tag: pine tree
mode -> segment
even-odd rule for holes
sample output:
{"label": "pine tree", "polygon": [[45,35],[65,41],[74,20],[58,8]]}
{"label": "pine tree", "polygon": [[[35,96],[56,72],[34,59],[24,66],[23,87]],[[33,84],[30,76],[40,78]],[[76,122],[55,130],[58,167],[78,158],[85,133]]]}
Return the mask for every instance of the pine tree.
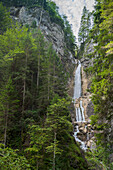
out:
{"label": "pine tree", "polygon": [[8,11],[6,9],[2,4],[0,1],[0,34],[4,32],[5,30],[6,32],[6,29],[10,26],[12,21],[10,17],[10,15]]}
{"label": "pine tree", "polygon": [[[60,99],[57,94],[53,100],[51,104],[48,108],[47,118],[46,119],[43,126],[41,125],[34,125],[30,126],[29,135],[30,133],[30,147],[25,151],[29,153],[28,154],[29,159],[31,162],[32,166],[33,166],[38,169],[66,169],[71,169],[73,170],[77,168],[82,169],[88,168],[87,167],[87,163],[85,163],[80,152],[78,147],[75,145],[73,136],[71,136],[72,130],[72,124],[71,126],[69,111],[68,107],[70,104],[70,100],[66,99]],[[79,160],[78,156],[82,157]]]}
{"label": "pine tree", "polygon": [[4,149],[4,147],[1,143],[0,145],[0,164],[1,170],[16,169],[20,169],[27,170],[25,169],[30,170],[30,168],[31,170],[30,165],[27,160],[24,156],[21,156],[18,154],[17,153],[18,150],[14,150],[10,148],[8,148],[8,147]]}
{"label": "pine tree", "polygon": [[73,55],[74,53],[74,52],[76,44],[75,45],[76,38],[73,34],[72,29],[68,21],[66,16],[65,15],[63,16],[64,22],[64,27],[65,25],[64,30],[64,36],[67,47],[72,53]]}
{"label": "pine tree", "polygon": [[[52,44],[45,41],[44,37],[40,30],[29,30],[24,26],[15,23],[11,25],[11,28],[6,27],[0,38],[0,88],[0,118],[1,123],[0,134],[2,134],[1,140],[6,146],[19,149],[19,154],[25,154],[31,165],[31,169],[77,169],[77,168],[81,169],[88,168],[80,151],[80,147],[76,145],[72,133],[72,126],[70,121],[69,110],[70,100],[67,99],[67,79],[69,75],[65,70],[64,65],[62,65],[62,61],[53,49]],[[58,13],[58,9],[54,2],[47,1],[49,2],[38,0],[27,0],[9,1],[5,0],[4,3],[7,3],[7,6],[14,5],[17,7],[23,5],[40,5],[41,9],[46,8],[51,16],[51,21],[58,23],[64,30],[64,22]],[[25,158],[17,155],[13,150],[6,148],[0,149],[2,158],[0,162],[2,167],[6,169],[29,169],[29,165]],[[74,52],[74,38],[68,22],[66,22],[65,37],[67,40],[67,45],[70,50]],[[25,153],[25,148],[27,148]],[[7,163],[5,163],[7,158]]]}
{"label": "pine tree", "polygon": [[[0,108],[1,126],[1,133],[5,134],[4,135],[4,140],[3,138],[0,140],[3,140],[4,146],[5,147],[7,146],[8,142],[7,137],[9,140],[10,136],[10,132],[12,128],[12,117],[15,117],[15,113],[16,113],[18,109],[18,105],[19,101],[16,97],[15,94],[16,96],[16,91],[12,82],[11,78],[10,76],[6,83],[6,85],[4,85],[1,89],[0,98],[0,102],[1,110]],[[4,133],[3,131],[4,128]]]}
{"label": "pine tree", "polygon": [[90,14],[86,7],[87,6],[84,6],[81,19],[80,28],[79,30],[78,37],[79,42],[84,44],[84,43],[88,37],[89,36],[89,32],[91,24],[90,18]]}
{"label": "pine tree", "polygon": [[[113,95],[112,96],[113,89],[112,80],[113,82],[113,78],[112,69],[113,71],[112,64],[112,46],[113,36],[112,34],[113,30],[112,26],[113,6],[113,2],[111,1],[98,1],[97,6],[98,8],[99,6],[99,12],[97,7],[97,14],[100,14],[96,18],[94,27],[98,26],[98,32],[96,38],[97,45],[95,47],[95,57],[94,64],[92,70],[93,75],[91,89],[92,94],[92,99],[94,106],[94,110],[96,115],[91,117],[92,121],[92,123],[99,132],[102,131],[96,135],[97,143],[97,147],[101,148],[103,155],[100,159],[100,161],[102,161],[104,165],[108,167],[108,169],[112,168],[112,165],[109,158],[111,153],[113,152],[112,149],[113,145],[112,144],[113,140],[112,139],[112,127],[111,123],[113,119],[112,113],[112,109]],[[111,128],[111,133],[110,131]]]}

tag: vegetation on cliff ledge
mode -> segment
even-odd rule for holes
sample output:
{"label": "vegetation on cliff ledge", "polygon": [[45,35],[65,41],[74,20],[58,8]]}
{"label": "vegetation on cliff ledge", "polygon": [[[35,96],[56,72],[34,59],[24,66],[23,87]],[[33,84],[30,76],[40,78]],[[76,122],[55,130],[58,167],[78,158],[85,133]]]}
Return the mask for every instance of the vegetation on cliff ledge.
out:
{"label": "vegetation on cliff ledge", "polygon": [[[68,73],[66,73],[59,57],[53,49],[52,44],[46,41],[40,29],[29,29],[24,26],[18,24],[20,23],[13,24],[5,7],[0,2],[0,26],[1,24],[0,33],[0,142],[2,143],[0,146],[0,166],[2,170],[14,170],[18,169],[22,170],[27,169],[38,169],[42,170],[59,169],[71,170],[78,169],[84,170],[88,168],[84,155],[76,143],[72,134],[73,128],[71,123],[69,107],[71,101],[67,94],[67,89]],[[65,37],[68,42],[68,49],[74,50],[74,46],[72,46],[74,40],[69,23],[65,21]],[[6,6],[14,5],[18,6],[23,5],[24,1],[7,1],[3,1]],[[54,11],[55,15],[57,14],[56,7],[55,5]],[[39,6],[42,1],[37,1]],[[34,1],[26,1],[30,2]]]}
{"label": "vegetation on cliff ledge", "polygon": [[93,162],[99,163],[101,162],[106,168],[110,170],[113,169],[113,137],[113,1],[111,0],[96,0],[94,13],[93,18],[94,16],[94,24],[90,32],[86,41],[87,42],[93,42],[93,44],[96,44],[94,48],[96,49],[86,57],[90,56],[89,57],[89,61],[91,59],[93,62],[93,66],[89,67],[87,70],[92,77],[92,81],[90,91],[92,94],[92,101],[94,105],[94,109],[95,115],[91,117],[91,122],[95,129],[98,133],[94,136],[96,136],[96,141],[97,147],[92,156],[94,156],[90,159],[94,161]]}

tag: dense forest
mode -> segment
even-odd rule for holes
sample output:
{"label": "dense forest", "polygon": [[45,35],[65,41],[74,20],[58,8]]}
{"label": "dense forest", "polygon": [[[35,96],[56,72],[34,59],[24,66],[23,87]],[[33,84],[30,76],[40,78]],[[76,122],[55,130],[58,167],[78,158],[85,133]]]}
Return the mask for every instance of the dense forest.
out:
{"label": "dense forest", "polygon": [[75,38],[72,32],[71,27],[65,17],[62,19],[58,12],[56,5],[52,2],[30,0],[24,1],[7,1],[7,0],[0,4],[0,144],[0,165],[2,170],[31,169],[44,170],[49,169],[87,169],[87,162],[79,146],[75,141],[73,135],[73,128],[71,123],[70,108],[71,99],[67,93],[67,83],[70,75],[65,69],[60,58],[53,49],[51,43],[45,40],[44,36],[39,27],[32,27],[24,25],[24,26],[17,22],[17,23],[12,20],[9,12],[10,6],[14,6],[19,7],[24,5],[28,8],[32,8],[33,6],[42,8],[48,12],[52,22],[58,23],[64,31],[64,36],[66,43],[68,49],[73,53],[75,48]]}
{"label": "dense forest", "polygon": [[[94,153],[89,153],[88,158],[94,164],[94,168],[99,162],[103,163],[105,169],[113,169],[113,63],[113,27],[113,1],[111,0],[96,0],[95,3],[95,8],[93,12],[94,13],[91,13],[84,7],[82,16],[81,21],[81,28],[80,26],[78,37],[79,37],[80,47],[78,53],[78,58],[87,57],[89,58],[89,61],[93,61],[93,65],[92,65],[86,69],[87,74],[91,77],[91,85],[89,90],[92,95],[92,100],[94,107],[94,113],[96,114],[91,116],[91,123],[92,125],[95,129],[97,133],[95,133],[96,141],[96,149],[92,152]],[[90,54],[85,53],[85,51],[89,44],[93,46],[94,48],[93,52],[88,53]],[[92,28],[89,27],[90,19],[92,15],[93,17],[93,24]]]}
{"label": "dense forest", "polygon": [[[53,170],[94,170],[96,169],[101,170],[102,167],[109,170],[113,170],[113,95],[113,70],[112,66],[113,46],[113,4],[112,0],[95,0],[95,4],[94,11],[91,13],[84,7],[81,19],[80,27],[78,35],[79,41],[79,45],[77,48],[76,40],[66,16],[61,17],[58,11],[58,8],[55,3],[49,0],[0,0],[0,164],[1,170]],[[93,103],[95,114],[90,117],[92,126],[95,130],[96,148],[91,151],[90,149],[85,153],[80,147],[73,137],[73,128],[70,115],[72,102],[71,98],[68,94],[68,82],[71,75],[66,69],[61,59],[58,54],[53,48],[52,43],[46,40],[40,28],[40,24],[37,28],[36,23],[31,26],[22,24],[13,20],[9,11],[12,6],[19,8],[23,6],[29,9],[36,7],[46,11],[49,14],[51,22],[59,25],[64,33],[65,48],[71,52],[74,58],[80,59],[86,57],[93,61],[93,65],[90,66],[85,70],[88,76],[91,77],[91,83],[89,91],[91,94],[91,99]],[[90,43],[94,48],[93,52],[85,54],[85,50]]]}

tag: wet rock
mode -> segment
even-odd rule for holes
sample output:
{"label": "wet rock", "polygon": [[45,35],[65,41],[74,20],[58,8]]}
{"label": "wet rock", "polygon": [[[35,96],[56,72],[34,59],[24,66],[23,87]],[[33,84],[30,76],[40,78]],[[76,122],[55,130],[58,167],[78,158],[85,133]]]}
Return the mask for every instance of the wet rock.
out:
{"label": "wet rock", "polygon": [[85,131],[84,130],[84,127],[80,127],[79,130],[81,132]]}
{"label": "wet rock", "polygon": [[88,133],[87,132],[87,129],[84,127],[80,127],[79,130],[81,132],[84,134]]}
{"label": "wet rock", "polygon": [[77,135],[78,136],[82,136],[82,132],[79,131]]}
{"label": "wet rock", "polygon": [[87,127],[90,128],[92,127],[91,124],[88,124]]}
{"label": "wet rock", "polygon": [[85,127],[83,132],[86,134],[87,133],[87,129]]}
{"label": "wet rock", "polygon": [[78,135],[78,137],[81,141],[85,142],[86,140],[86,135],[82,134],[83,135]]}
{"label": "wet rock", "polygon": [[87,143],[87,147],[90,148],[91,144],[89,140]]}
{"label": "wet rock", "polygon": [[81,125],[84,129],[85,127],[85,122],[81,122]]}

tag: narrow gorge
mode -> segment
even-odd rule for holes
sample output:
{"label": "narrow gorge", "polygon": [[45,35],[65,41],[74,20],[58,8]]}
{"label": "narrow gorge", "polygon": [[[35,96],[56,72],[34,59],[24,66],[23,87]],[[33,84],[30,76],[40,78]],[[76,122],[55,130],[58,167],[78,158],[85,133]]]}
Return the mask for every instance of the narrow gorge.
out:
{"label": "narrow gorge", "polygon": [[62,0],[1,0],[0,3],[0,169],[3,170],[113,170],[113,60],[113,4],[112,0]]}
{"label": "narrow gorge", "polygon": [[73,92],[74,91],[73,101],[75,110],[73,115],[72,116],[72,122],[74,126],[74,136],[76,141],[80,143],[81,148],[86,151],[88,148],[93,149],[94,149],[95,145],[93,139],[94,141],[94,132],[91,125],[90,124],[90,120],[87,114],[87,109],[89,102],[90,104],[91,98],[90,100],[90,95],[87,91],[87,89],[89,81],[88,76],[87,78],[85,71],[84,73],[83,67],[80,62],[81,61],[78,61],[78,65],[75,72],[74,88]]}

